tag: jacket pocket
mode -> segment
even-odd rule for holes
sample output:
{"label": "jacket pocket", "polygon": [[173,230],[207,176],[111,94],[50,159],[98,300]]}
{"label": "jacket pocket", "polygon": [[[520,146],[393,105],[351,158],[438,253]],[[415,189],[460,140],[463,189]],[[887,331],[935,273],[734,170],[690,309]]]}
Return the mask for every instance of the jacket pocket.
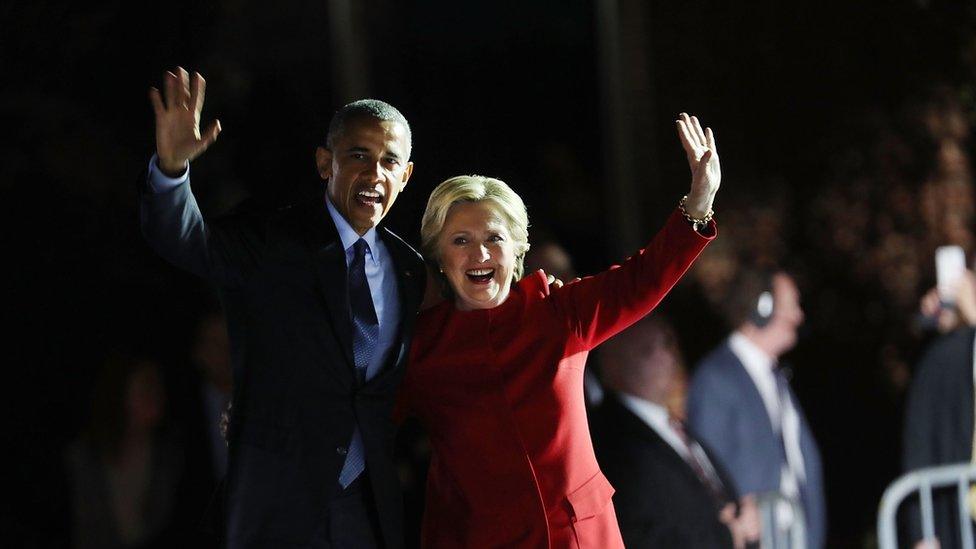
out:
{"label": "jacket pocket", "polygon": [[581,521],[595,516],[601,513],[610,502],[615,491],[613,487],[601,472],[598,472],[582,485],[567,495],[567,499],[572,509],[574,521]]}

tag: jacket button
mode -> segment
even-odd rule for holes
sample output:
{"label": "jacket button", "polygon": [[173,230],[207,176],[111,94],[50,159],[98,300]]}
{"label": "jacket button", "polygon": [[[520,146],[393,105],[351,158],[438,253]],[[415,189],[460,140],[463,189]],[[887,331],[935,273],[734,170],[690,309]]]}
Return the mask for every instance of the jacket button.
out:
{"label": "jacket button", "polygon": [[343,456],[347,455],[348,451],[347,447],[346,447],[341,446],[336,448],[336,453],[339,455]]}

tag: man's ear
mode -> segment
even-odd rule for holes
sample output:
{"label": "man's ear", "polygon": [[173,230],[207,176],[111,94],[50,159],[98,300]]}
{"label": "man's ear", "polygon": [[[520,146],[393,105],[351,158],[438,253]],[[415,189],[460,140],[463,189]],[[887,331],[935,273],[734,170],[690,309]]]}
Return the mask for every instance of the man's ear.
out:
{"label": "man's ear", "polygon": [[317,169],[321,179],[328,180],[332,175],[332,158],[333,156],[332,151],[324,147],[320,146],[316,148],[315,157]]}
{"label": "man's ear", "polygon": [[411,177],[414,166],[414,162],[408,162],[403,173],[401,180],[401,192],[405,187],[410,177]]}

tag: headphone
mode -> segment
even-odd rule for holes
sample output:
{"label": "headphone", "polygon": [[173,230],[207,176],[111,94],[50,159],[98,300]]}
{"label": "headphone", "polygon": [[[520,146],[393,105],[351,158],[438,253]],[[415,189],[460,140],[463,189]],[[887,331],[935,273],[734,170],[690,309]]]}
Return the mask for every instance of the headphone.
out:
{"label": "headphone", "polygon": [[766,327],[770,322],[775,311],[775,300],[773,294],[771,273],[763,273],[763,286],[752,307],[750,312],[749,321],[757,327],[761,329]]}

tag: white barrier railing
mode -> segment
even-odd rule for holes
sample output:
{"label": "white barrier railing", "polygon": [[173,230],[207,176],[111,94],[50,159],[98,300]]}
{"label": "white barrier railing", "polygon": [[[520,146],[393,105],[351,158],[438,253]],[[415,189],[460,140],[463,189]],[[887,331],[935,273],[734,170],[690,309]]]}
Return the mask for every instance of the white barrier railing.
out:
{"label": "white barrier railing", "polygon": [[880,549],[897,549],[897,524],[896,515],[899,507],[906,498],[916,492],[919,493],[923,540],[933,540],[935,535],[932,489],[956,486],[960,529],[960,538],[963,549],[974,549],[973,533],[968,496],[970,483],[976,480],[976,467],[971,462],[920,469],[907,473],[890,484],[881,499],[878,517],[878,539]]}
{"label": "white barrier railing", "polygon": [[761,549],[806,549],[806,538],[805,517],[802,508],[797,501],[778,492],[769,492],[758,496],[757,501],[762,523]]}

